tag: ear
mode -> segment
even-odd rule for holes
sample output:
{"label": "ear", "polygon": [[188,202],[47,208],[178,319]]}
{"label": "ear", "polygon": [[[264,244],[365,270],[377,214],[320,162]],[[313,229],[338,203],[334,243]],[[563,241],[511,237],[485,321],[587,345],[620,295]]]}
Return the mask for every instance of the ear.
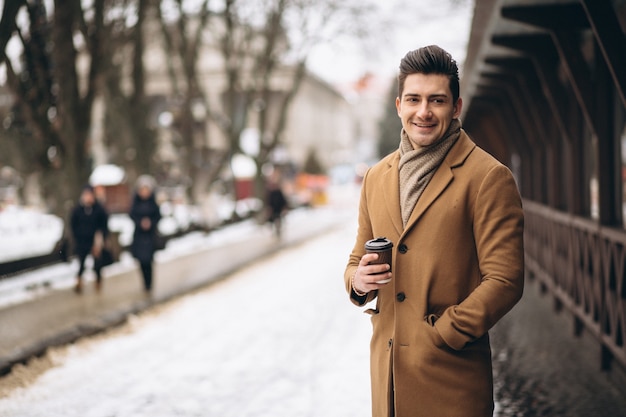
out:
{"label": "ear", "polygon": [[463,104],[462,99],[463,98],[459,97],[454,107],[453,118],[455,119],[459,117],[462,111],[462,106]]}
{"label": "ear", "polygon": [[401,102],[399,97],[396,97],[396,101],[395,102],[398,116],[401,117],[400,114],[401,106]]}

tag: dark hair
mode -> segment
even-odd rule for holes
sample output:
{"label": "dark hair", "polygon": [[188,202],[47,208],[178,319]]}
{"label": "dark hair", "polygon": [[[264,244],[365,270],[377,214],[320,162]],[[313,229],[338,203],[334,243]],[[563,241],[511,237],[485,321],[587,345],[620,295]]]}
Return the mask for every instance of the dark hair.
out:
{"label": "dark hair", "polygon": [[447,76],[449,80],[450,89],[452,93],[454,102],[456,102],[460,94],[458,66],[456,62],[448,52],[436,45],[430,45],[408,52],[400,62],[398,80],[398,97],[402,97],[405,81],[408,75],[416,73],[431,74],[439,74]]}

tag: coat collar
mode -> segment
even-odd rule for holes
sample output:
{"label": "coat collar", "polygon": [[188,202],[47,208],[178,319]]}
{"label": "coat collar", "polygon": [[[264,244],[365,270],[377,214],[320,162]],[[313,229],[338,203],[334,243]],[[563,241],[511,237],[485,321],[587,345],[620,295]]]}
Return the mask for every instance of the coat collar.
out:
{"label": "coat collar", "polygon": [[399,190],[399,177],[398,173],[399,155],[398,150],[387,159],[387,166],[382,175],[382,184],[385,184],[384,190],[386,207],[387,207],[389,216],[399,236],[401,236],[409,231],[426,210],[438,197],[447,187],[454,177],[453,169],[463,164],[476,145],[462,129],[460,137],[448,153],[440,166],[436,171],[417,203],[410,217],[406,228],[403,228],[401,216]]}

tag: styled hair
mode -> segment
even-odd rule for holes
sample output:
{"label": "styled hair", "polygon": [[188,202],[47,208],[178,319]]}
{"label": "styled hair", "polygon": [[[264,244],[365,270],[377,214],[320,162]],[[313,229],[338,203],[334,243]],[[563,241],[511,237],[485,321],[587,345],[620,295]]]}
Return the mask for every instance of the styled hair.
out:
{"label": "styled hair", "polygon": [[439,74],[447,76],[449,80],[450,89],[452,93],[454,102],[456,102],[460,95],[459,74],[457,63],[448,52],[436,45],[430,45],[408,52],[400,62],[398,80],[398,97],[402,98],[405,82],[407,76],[415,73],[430,74]]}

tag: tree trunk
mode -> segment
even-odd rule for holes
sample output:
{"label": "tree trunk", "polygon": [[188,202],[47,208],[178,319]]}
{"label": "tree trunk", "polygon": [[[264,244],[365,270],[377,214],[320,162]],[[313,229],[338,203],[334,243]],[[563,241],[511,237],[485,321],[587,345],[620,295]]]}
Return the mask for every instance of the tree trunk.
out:
{"label": "tree trunk", "polygon": [[157,147],[155,131],[148,126],[148,106],[145,95],[145,71],[143,62],[144,44],[143,28],[147,11],[150,4],[149,0],[138,0],[137,21],[133,31],[133,39],[132,76],[134,92],[130,100],[130,105],[131,117],[129,125],[132,129],[134,142],[135,142],[136,158],[134,162],[139,174],[154,174],[156,170],[153,158]]}
{"label": "tree trunk", "polygon": [[73,31],[78,4],[73,1],[69,3],[64,0],[55,0],[55,10],[52,36],[54,43],[52,54],[53,68],[53,75],[58,87],[56,118],[52,122],[58,132],[59,142],[63,144],[62,149],[57,149],[59,161],[52,160],[51,170],[44,172],[42,184],[45,198],[53,212],[65,212],[72,201],[77,198],[77,191],[87,182],[91,166],[91,161],[88,157],[86,150],[86,143],[89,124],[89,109],[85,109],[85,103],[81,103],[78,87],[78,76],[76,70],[76,52],[73,42]]}

